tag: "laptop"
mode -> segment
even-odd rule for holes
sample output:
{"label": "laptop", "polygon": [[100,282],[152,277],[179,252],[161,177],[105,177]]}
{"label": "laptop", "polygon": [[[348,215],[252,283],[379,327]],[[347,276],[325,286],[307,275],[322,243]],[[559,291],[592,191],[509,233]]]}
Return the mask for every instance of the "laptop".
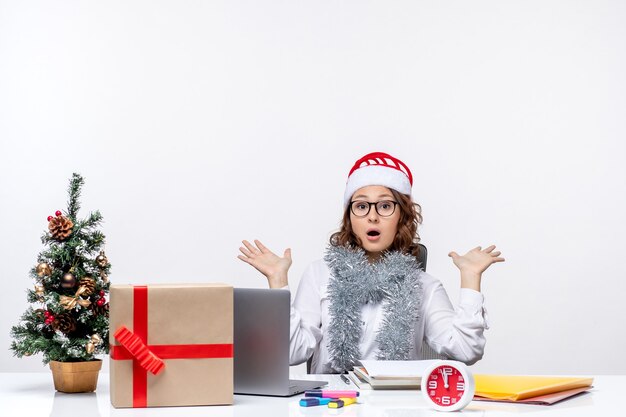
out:
{"label": "laptop", "polygon": [[246,394],[272,396],[290,396],[326,385],[328,381],[296,380],[289,380],[290,296],[290,292],[286,290],[266,289],[234,288],[234,394]]}

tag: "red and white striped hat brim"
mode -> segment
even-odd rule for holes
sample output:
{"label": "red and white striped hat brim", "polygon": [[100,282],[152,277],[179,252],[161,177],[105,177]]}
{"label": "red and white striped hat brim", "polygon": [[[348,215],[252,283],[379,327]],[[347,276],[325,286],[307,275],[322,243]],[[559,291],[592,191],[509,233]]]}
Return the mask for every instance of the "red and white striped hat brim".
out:
{"label": "red and white striped hat brim", "polygon": [[394,157],[385,153],[379,152],[374,152],[364,156],[356,162],[350,171],[347,181],[344,196],[344,208],[347,208],[354,193],[359,189],[366,186],[377,185],[388,187],[406,195],[410,195],[413,181],[411,172],[406,164]]}

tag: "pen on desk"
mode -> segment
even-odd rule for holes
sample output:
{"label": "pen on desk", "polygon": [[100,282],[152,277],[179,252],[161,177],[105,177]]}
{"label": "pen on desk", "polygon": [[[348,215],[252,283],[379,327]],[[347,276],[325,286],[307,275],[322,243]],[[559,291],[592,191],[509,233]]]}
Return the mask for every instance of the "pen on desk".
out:
{"label": "pen on desk", "polygon": [[300,399],[299,403],[301,407],[310,407],[323,405],[327,405],[333,399],[329,398],[307,397]]}
{"label": "pen on desk", "polygon": [[328,404],[328,408],[341,408],[347,405],[355,404],[357,401],[357,399],[352,397],[352,398],[349,397],[347,398],[332,399]]}
{"label": "pen on desk", "polygon": [[314,397],[331,398],[354,397],[358,397],[360,392],[355,390],[308,390],[303,394],[307,397]]}
{"label": "pen on desk", "polygon": [[340,374],[341,379],[347,384],[350,385],[351,383],[347,376],[345,375],[347,374]]}

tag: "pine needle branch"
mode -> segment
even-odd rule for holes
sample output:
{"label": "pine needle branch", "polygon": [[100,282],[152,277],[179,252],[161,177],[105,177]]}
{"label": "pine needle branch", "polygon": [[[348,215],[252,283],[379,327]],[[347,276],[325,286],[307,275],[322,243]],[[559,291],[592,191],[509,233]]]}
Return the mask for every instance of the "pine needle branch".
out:
{"label": "pine needle branch", "polygon": [[82,176],[76,173],[73,173],[68,192],[69,196],[68,207],[68,217],[75,221],[78,212],[80,208],[80,202],[79,200],[84,180]]}

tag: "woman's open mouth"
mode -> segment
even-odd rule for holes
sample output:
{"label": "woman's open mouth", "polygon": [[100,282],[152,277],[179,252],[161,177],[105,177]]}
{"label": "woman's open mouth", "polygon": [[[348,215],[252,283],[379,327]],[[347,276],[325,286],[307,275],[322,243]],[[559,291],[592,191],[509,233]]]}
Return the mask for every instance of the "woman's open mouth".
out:
{"label": "woman's open mouth", "polygon": [[367,235],[368,242],[369,241],[376,241],[380,239],[380,232],[377,230],[370,230],[366,233]]}

